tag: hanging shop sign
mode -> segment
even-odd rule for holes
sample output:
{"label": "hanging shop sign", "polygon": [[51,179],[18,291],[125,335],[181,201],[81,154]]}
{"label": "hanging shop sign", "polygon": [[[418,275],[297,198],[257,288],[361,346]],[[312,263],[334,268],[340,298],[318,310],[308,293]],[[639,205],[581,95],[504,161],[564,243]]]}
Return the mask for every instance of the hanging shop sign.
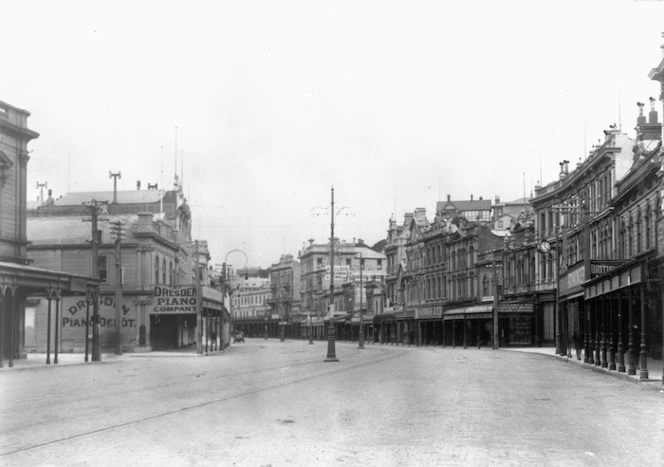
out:
{"label": "hanging shop sign", "polygon": [[199,297],[195,286],[156,286],[154,290],[154,298],[150,308],[150,313],[167,314],[188,314],[197,313]]}

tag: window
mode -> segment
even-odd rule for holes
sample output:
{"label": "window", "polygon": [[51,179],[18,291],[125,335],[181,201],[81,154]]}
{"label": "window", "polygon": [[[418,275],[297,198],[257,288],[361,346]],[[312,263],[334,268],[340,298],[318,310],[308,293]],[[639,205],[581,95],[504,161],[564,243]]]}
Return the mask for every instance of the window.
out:
{"label": "window", "polygon": [[352,259],[348,258],[346,260],[346,265],[350,267],[351,265],[351,260]]}
{"label": "window", "polygon": [[155,263],[154,267],[155,269],[154,271],[155,277],[154,276],[155,284],[159,284],[159,258],[157,254],[155,257]]}
{"label": "window", "polygon": [[166,266],[166,261],[164,257],[162,260],[162,283],[165,284],[167,283],[166,279],[167,275]]}
{"label": "window", "polygon": [[99,256],[97,263],[97,272],[98,276],[101,280],[102,283],[108,283],[108,256]]}
{"label": "window", "polygon": [[382,259],[378,259],[377,262],[377,268],[378,270],[382,270]]}
{"label": "window", "polygon": [[648,249],[651,247],[651,214],[650,205],[648,204],[646,205],[645,222],[645,248]]}

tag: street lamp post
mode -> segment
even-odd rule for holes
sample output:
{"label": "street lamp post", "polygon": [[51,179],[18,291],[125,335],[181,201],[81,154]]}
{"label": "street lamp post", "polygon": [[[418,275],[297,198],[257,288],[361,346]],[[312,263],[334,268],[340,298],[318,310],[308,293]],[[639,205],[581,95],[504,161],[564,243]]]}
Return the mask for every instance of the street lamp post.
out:
{"label": "street lamp post", "polygon": [[[245,271],[248,266],[248,257],[245,252],[239,249],[233,249],[228,251],[226,255],[222,264],[222,302],[225,302],[225,298],[227,289],[229,289],[226,284],[227,280],[227,262],[228,258],[231,253],[240,253],[244,256],[245,260]],[[224,349],[222,331],[223,333],[223,311],[219,318],[219,343],[222,350]],[[229,307],[233,308],[232,305],[231,296],[232,290],[228,290],[229,298]],[[222,303],[222,311],[225,305],[226,304]],[[231,314],[231,310],[229,310],[229,314]]]}
{"label": "street lamp post", "polygon": [[331,211],[330,209],[331,219],[330,256],[330,297],[329,314],[328,337],[328,344],[327,355],[324,361],[327,362],[339,362],[338,358],[336,357],[335,346],[335,331],[333,319],[334,317],[334,239],[334,189],[332,186],[331,191]]}

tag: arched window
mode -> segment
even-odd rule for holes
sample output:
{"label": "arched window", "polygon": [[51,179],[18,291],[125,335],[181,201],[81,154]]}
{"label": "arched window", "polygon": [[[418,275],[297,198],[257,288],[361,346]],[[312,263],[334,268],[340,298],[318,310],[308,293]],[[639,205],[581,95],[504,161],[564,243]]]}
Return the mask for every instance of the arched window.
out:
{"label": "arched window", "polygon": [[166,269],[166,261],[164,257],[162,260],[162,282],[163,284],[167,284],[166,277],[167,272]]}

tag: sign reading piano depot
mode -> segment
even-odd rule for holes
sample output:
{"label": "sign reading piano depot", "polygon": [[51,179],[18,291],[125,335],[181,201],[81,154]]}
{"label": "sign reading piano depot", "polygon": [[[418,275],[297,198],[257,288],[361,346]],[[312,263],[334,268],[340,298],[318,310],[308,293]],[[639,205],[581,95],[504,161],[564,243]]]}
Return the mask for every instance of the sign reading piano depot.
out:
{"label": "sign reading piano depot", "polygon": [[155,286],[153,301],[150,307],[150,313],[157,314],[196,314],[199,297],[197,293],[196,286]]}

